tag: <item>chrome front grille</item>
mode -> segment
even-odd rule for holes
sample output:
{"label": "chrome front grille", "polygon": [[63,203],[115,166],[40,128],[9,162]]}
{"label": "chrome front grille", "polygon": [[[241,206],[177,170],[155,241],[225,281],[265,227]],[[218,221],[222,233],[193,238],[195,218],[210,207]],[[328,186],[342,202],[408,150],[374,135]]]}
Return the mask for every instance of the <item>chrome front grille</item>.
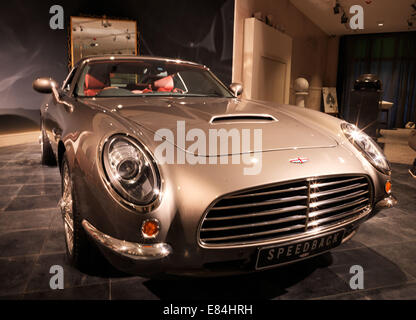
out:
{"label": "chrome front grille", "polygon": [[338,176],[308,179],[267,186],[239,192],[219,199],[211,206],[205,215],[199,229],[199,239],[201,244],[207,246],[220,246],[241,245],[306,235],[318,231],[324,231],[337,225],[352,222],[369,213],[371,206],[371,184],[366,176]]}

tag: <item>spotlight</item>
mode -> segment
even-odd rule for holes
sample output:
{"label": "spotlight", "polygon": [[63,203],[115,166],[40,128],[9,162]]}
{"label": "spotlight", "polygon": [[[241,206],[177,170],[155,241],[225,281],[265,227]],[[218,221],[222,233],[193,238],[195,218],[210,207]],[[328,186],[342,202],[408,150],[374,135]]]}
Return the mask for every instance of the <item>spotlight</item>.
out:
{"label": "spotlight", "polygon": [[337,1],[334,8],[333,7],[334,14],[339,14],[340,12],[340,4],[337,2],[339,1]]}
{"label": "spotlight", "polygon": [[347,24],[348,22],[348,18],[346,14],[344,13],[346,12],[344,12],[341,18],[341,23],[343,24]]}
{"label": "spotlight", "polygon": [[111,27],[112,25],[106,17],[104,16],[103,20],[102,21],[102,26],[105,28]]}

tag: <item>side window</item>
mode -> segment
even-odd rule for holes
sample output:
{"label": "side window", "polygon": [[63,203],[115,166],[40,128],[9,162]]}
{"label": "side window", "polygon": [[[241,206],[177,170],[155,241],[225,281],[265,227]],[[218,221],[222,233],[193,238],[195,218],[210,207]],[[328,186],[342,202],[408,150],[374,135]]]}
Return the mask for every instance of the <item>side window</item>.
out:
{"label": "side window", "polygon": [[68,76],[67,78],[64,82],[62,89],[63,90],[66,92],[68,92],[70,90],[72,82],[76,73],[77,69],[78,68],[74,68]]}

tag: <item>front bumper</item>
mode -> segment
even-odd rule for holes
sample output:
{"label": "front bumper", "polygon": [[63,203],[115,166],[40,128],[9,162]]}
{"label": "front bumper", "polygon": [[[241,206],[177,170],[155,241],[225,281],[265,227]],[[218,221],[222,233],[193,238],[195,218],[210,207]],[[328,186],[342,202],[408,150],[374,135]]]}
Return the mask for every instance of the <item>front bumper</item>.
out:
{"label": "front bumper", "polygon": [[[258,245],[246,248],[234,248],[219,250],[206,250],[202,248],[196,254],[213,261],[217,260],[219,262],[203,263],[201,258],[201,264],[198,268],[182,269],[181,266],[184,261],[175,257],[171,245],[165,243],[143,244],[125,241],[114,238],[98,230],[85,219],[82,223],[84,229],[87,233],[95,242],[109,261],[120,270],[128,273],[151,277],[158,274],[166,273],[199,276],[216,275],[225,275],[245,273],[254,271],[253,260],[257,254],[257,250],[262,247]],[[351,223],[342,227],[347,231],[342,243],[349,241],[355,235],[360,224],[375,215],[381,210],[385,208],[391,208],[397,204],[397,200],[392,194],[376,203],[371,213],[365,216],[354,223]],[[305,237],[302,235],[299,240],[300,241]],[[297,260],[290,263],[298,262]]]}
{"label": "front bumper", "polygon": [[379,210],[387,208],[391,208],[397,205],[398,201],[396,197],[392,195],[389,195],[389,196],[380,201],[376,203],[375,208],[375,210]]}
{"label": "front bumper", "polygon": [[83,220],[82,225],[84,229],[88,234],[100,247],[104,247],[119,255],[133,260],[142,261],[152,261],[165,259],[172,253],[172,249],[170,245],[165,243],[159,243],[146,245],[120,240],[112,237],[101,232],[86,220]]}

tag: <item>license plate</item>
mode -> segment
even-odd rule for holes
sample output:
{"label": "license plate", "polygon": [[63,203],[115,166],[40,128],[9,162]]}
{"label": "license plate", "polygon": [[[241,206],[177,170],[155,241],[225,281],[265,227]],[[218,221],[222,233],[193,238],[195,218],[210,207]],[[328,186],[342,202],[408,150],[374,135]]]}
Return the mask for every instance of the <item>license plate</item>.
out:
{"label": "license plate", "polygon": [[291,262],[296,260],[300,260],[329,250],[340,245],[342,242],[345,230],[339,230],[339,231],[297,242],[277,246],[261,248],[258,253],[256,267],[257,270]]}

